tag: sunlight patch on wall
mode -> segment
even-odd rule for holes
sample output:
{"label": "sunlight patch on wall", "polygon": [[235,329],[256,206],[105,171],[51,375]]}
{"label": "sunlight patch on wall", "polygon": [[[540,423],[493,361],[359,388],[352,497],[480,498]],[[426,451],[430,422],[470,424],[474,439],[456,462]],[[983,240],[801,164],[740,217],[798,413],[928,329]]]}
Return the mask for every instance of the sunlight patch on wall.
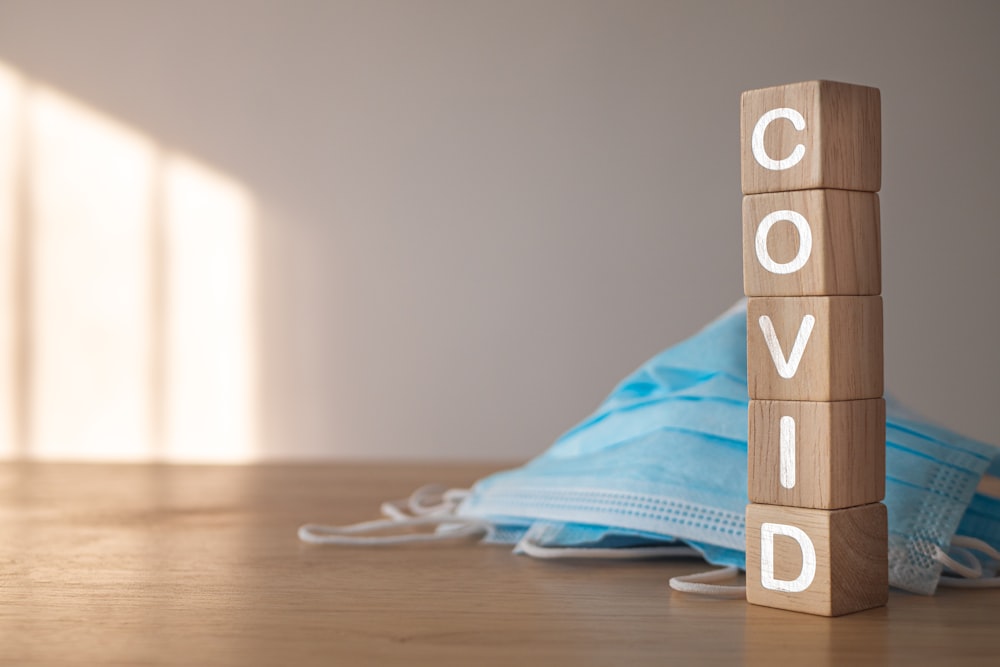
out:
{"label": "sunlight patch on wall", "polygon": [[251,259],[253,246],[250,197],[241,186],[202,165],[181,157],[170,157],[164,162],[163,185],[166,294],[165,449],[168,459],[218,461],[246,461],[254,454],[252,426],[254,373],[252,275]]}
{"label": "sunlight patch on wall", "polygon": [[0,457],[57,460],[240,462],[256,457],[255,422],[254,206],[247,190],[224,174],[167,150],[148,137],[58,91],[32,82],[0,63]]}
{"label": "sunlight patch on wall", "polygon": [[12,457],[16,452],[15,444],[16,402],[14,379],[16,374],[15,353],[15,319],[11,315],[16,309],[15,278],[15,250],[18,240],[16,233],[17,202],[20,189],[20,175],[17,169],[20,143],[19,138],[23,104],[23,83],[17,73],[0,64],[0,457]]}
{"label": "sunlight patch on wall", "polygon": [[31,219],[31,301],[32,363],[29,431],[32,441],[32,455],[38,458],[144,458],[151,454],[149,413],[150,373],[150,267],[154,148],[149,141],[110,119],[81,106],[53,91],[36,88],[29,97],[29,186]]}

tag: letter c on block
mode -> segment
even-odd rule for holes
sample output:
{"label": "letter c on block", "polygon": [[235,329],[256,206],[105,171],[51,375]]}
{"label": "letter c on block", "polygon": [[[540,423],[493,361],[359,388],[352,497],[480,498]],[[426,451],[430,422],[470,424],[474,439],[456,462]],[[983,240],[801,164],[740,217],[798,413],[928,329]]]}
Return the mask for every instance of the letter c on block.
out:
{"label": "letter c on block", "polygon": [[[788,274],[796,272],[804,266],[809,259],[812,248],[812,236],[810,226],[806,218],[797,212],[789,210],[781,210],[770,213],[762,219],[757,229],[755,240],[755,248],[757,257],[762,267],[774,274]],[[798,251],[794,258],[788,262],[778,263],[771,257],[767,248],[767,240],[769,232],[776,223],[782,221],[787,221],[792,223],[798,231],[799,239],[799,246]]]}
{"label": "letter c on block", "polygon": [[[815,577],[817,564],[815,548],[812,541],[806,533],[797,527],[785,524],[771,523],[763,523],[760,528],[761,534],[761,584],[764,589],[795,593],[804,591],[809,588]],[[795,540],[799,545],[802,552],[802,567],[798,576],[792,580],[783,580],[774,578],[774,539],[775,535],[787,536]]]}
{"label": "letter c on block", "polygon": [[791,121],[796,130],[801,131],[805,129],[805,119],[797,110],[789,108],[776,108],[765,113],[757,122],[752,133],[751,144],[753,154],[757,162],[766,169],[778,171],[791,168],[801,161],[805,153],[805,146],[801,144],[796,145],[791,154],[786,158],[779,160],[772,159],[767,153],[764,146],[764,134],[769,124],[780,117]]}

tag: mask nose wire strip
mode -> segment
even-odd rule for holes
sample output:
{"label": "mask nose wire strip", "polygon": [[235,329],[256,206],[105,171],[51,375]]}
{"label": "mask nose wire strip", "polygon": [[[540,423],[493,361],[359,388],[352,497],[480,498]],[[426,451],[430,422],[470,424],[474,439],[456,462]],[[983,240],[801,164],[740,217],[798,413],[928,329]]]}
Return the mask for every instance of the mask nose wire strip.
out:
{"label": "mask nose wire strip", "polygon": [[730,580],[738,576],[740,570],[732,565],[719,569],[672,577],[669,581],[669,587],[676,591],[726,599],[746,599],[746,587],[738,585],[722,585],[714,582]]}
{"label": "mask nose wire strip", "polygon": [[534,558],[543,559],[558,559],[562,558],[593,559],[634,560],[658,558],[691,556],[700,557],[700,553],[690,547],[676,546],[650,547],[607,548],[546,547],[523,538],[515,547],[515,552],[521,552]]}

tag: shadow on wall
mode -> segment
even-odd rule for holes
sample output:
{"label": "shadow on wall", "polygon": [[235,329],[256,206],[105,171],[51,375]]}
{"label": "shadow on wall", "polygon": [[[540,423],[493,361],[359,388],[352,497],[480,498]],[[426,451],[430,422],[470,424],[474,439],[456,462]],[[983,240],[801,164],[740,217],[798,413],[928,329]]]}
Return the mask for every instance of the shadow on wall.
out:
{"label": "shadow on wall", "polygon": [[246,189],[226,176],[174,152],[134,130],[0,63],[0,457],[30,459],[201,462],[242,462],[256,458],[256,408],[254,256],[254,203]]}

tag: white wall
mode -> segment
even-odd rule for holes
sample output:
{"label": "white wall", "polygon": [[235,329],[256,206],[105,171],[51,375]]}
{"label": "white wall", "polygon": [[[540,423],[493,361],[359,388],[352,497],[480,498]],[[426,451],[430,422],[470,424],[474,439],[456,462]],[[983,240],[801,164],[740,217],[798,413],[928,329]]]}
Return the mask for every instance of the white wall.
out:
{"label": "white wall", "polygon": [[192,156],[243,185],[255,200],[259,228],[258,269],[261,357],[260,452],[266,458],[360,457],[521,459],[533,455],[594,408],[619,379],[652,354],[694,331],[741,295],[738,98],[745,89],[818,77],[863,83],[882,88],[884,156],[882,202],[887,385],[908,404],[974,437],[1000,441],[997,399],[1000,265],[996,191],[1000,168],[999,5],[991,2],[409,2],[0,0],[0,61],[120,121],[164,147]]}

